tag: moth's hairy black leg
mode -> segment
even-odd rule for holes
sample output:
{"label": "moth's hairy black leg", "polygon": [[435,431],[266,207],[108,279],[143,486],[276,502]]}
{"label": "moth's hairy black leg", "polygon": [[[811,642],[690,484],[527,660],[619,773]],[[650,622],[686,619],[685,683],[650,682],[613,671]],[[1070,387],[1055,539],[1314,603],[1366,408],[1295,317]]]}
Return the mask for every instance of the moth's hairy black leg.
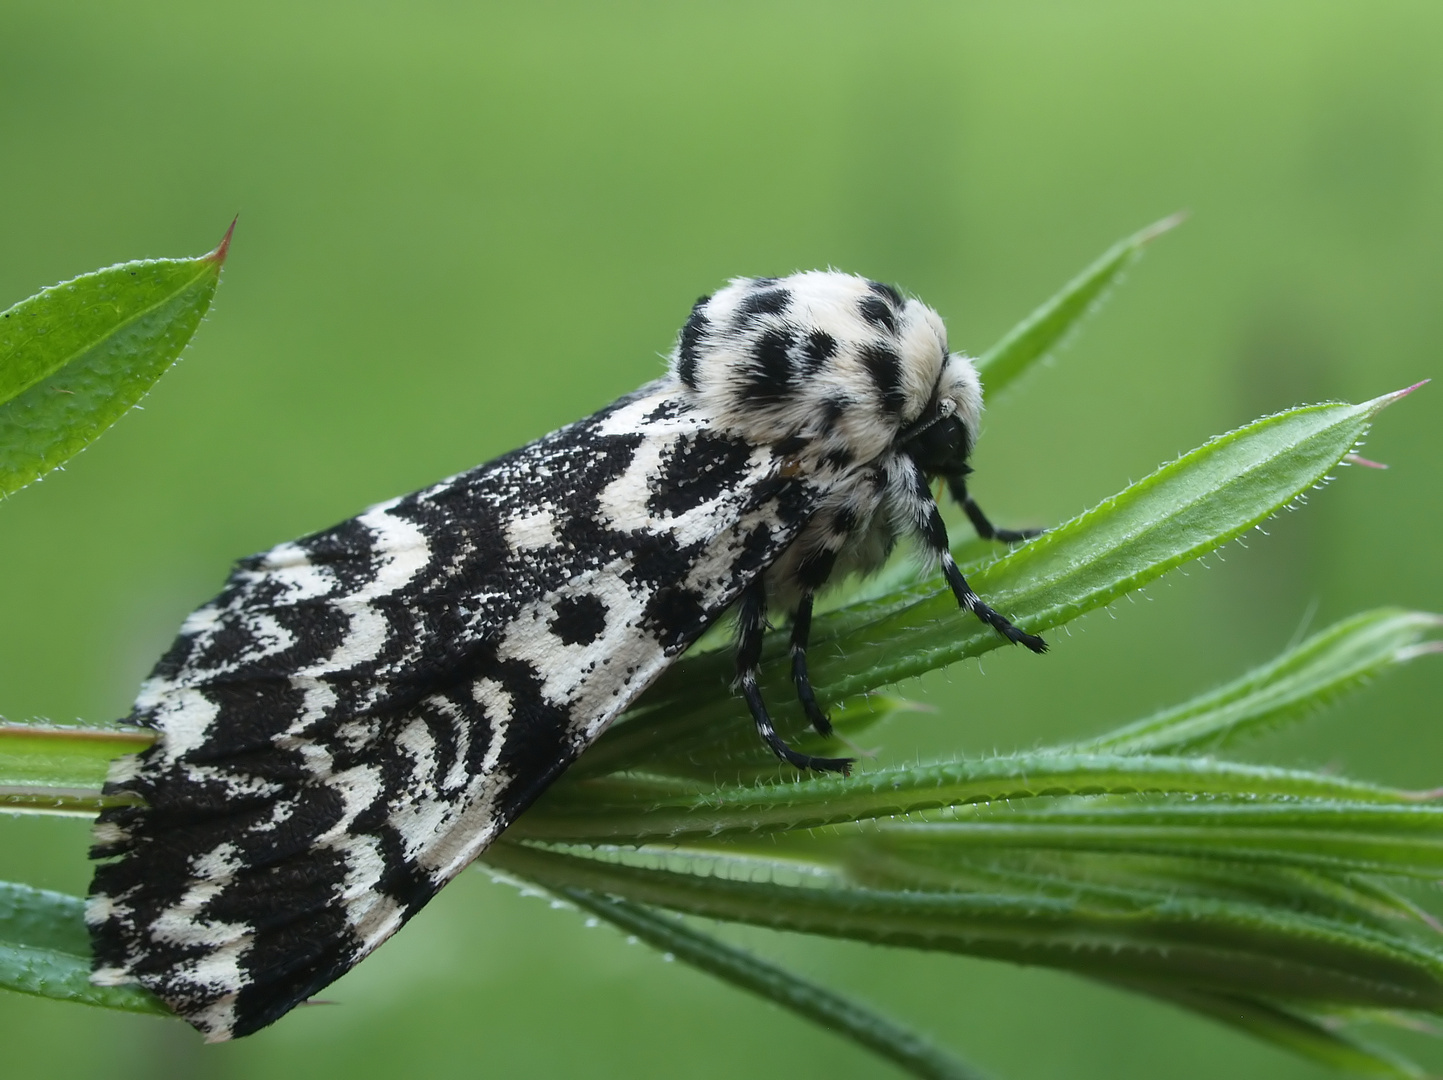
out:
{"label": "moth's hairy black leg", "polygon": [[832,735],[833,729],[829,719],[819,706],[810,682],[806,653],[808,645],[815,592],[825,584],[835,566],[836,553],[832,551],[821,551],[805,559],[796,571],[797,580],[805,590],[793,617],[791,641],[792,677],[805,714],[815,730],[824,737]]}
{"label": "moth's hairy black leg", "polygon": [[1035,653],[1045,652],[1049,648],[1043,638],[1022,631],[980,599],[970,587],[949,552],[944,552],[941,558],[944,573],[955,596],[962,607],[973,612],[978,618],[1014,644],[1022,644]]}
{"label": "moth's hairy black leg", "polygon": [[1045,529],[1025,529],[1021,530],[1001,529],[994,526],[967,491],[964,477],[959,475],[948,478],[948,487],[953,497],[962,507],[981,539],[994,540],[1005,543],[1014,543],[1040,535]]}
{"label": "moth's hairy black leg", "polygon": [[1046,652],[1047,644],[1041,637],[1024,632],[984,602],[970,587],[951,556],[945,524],[936,505],[933,501],[921,533],[923,541],[939,560],[947,580],[960,606],[974,613],[978,618],[1014,644],[1022,644],[1035,653]]}
{"label": "moth's hairy black leg", "polygon": [[742,594],[738,610],[738,638],[736,656],[738,684],[751,712],[760,736],[778,757],[797,768],[849,774],[852,759],[815,757],[795,751],[780,738],[767,711],[758,683],[758,668],[766,626],[766,592],[764,580],[759,575]]}
{"label": "moth's hairy black leg", "polygon": [[811,622],[814,597],[809,591],[800,600],[793,618],[791,641],[792,677],[797,690],[798,698],[809,721],[817,732],[825,738],[833,733],[832,724],[817,702],[809,677],[806,653]]}

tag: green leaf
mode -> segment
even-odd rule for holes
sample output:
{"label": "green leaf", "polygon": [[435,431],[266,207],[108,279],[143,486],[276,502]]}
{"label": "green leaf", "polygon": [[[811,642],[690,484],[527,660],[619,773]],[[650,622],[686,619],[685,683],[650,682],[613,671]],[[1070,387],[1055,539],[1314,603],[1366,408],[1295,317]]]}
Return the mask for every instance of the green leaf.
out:
{"label": "green leaf", "polygon": [[1050,299],[1009,332],[976,362],[988,395],[994,396],[1014,382],[1028,369],[1054,351],[1101,303],[1106,294],[1127,268],[1135,262],[1150,241],[1174,228],[1184,220],[1185,215],[1175,214],[1151,225],[1114,245]]}
{"label": "green leaf", "polygon": [[[1241,536],[1321,482],[1363,435],[1376,412],[1411,392],[1404,390],[1363,403],[1304,406],[1271,416],[1204,444],[1078,517],[1055,528],[968,575],[975,591],[1034,633],[1070,622]],[[809,661],[816,694],[825,707],[1006,644],[996,633],[962,612],[939,576],[917,586],[828,613],[814,621]],[[728,690],[732,664],[729,654],[708,653],[675,663],[624,722],[605,734],[568,774],[572,781],[628,766],[686,773],[717,739],[726,739],[743,711]],[[773,635],[762,675],[763,692],[774,707],[778,730],[788,735],[805,730],[805,721],[790,692],[790,665],[782,635]]]}
{"label": "green leaf", "polygon": [[556,894],[610,922],[656,948],[699,969],[790,1010],[869,1049],[913,1075],[934,1080],[980,1080],[982,1074],[939,1049],[929,1041],[856,1002],[683,924],[636,904],[581,888],[559,887]]}
{"label": "green leaf", "polygon": [[1230,684],[1073,748],[1099,752],[1128,753],[1180,753],[1196,749],[1217,749],[1239,738],[1307,715],[1351,690],[1397,666],[1423,655],[1443,653],[1443,642],[1425,638],[1443,628],[1443,616],[1384,607],[1343,620]]}
{"label": "green leaf", "polygon": [[0,496],[13,493],[79,452],[139,401],[179,355],[196,330],[214,294],[232,233],[213,252],[199,258],[138,261],[111,267],[56,285],[0,313]]}
{"label": "green leaf", "polygon": [[[1410,391],[1405,390],[1356,405],[1332,404],[1301,407],[1266,418],[1205,444],[1075,519],[1032,540],[972,576],[973,588],[1032,632],[1059,626],[1108,604],[1249,531],[1319,483],[1364,434],[1373,415]],[[973,619],[957,618],[953,599],[939,587],[929,598],[844,634],[814,650],[813,676],[821,697],[834,701],[998,647],[1002,639]]]}
{"label": "green leaf", "polygon": [[90,983],[90,943],[84,920],[84,901],[78,898],[17,884],[0,882],[0,988],[34,995],[128,1011],[170,1015],[169,1010],[148,992],[134,987],[99,987]]}
{"label": "green leaf", "polygon": [[780,929],[1056,967],[1109,980],[1143,980],[1222,993],[1247,993],[1348,1006],[1432,1010],[1443,1008],[1443,956],[1438,949],[1367,926],[1274,906],[1074,883],[1067,895],[873,889],[854,884],[847,887],[781,884],[671,871],[548,850],[504,840],[487,851],[483,861],[552,889],[578,887],[684,913]]}
{"label": "green leaf", "polygon": [[555,786],[507,831],[510,836],[556,842],[644,842],[741,832],[801,830],[845,822],[876,819],[974,803],[1087,794],[1151,792],[1320,798],[1355,803],[1413,804],[1421,797],[1415,793],[1317,773],[1196,758],[1040,752],[979,760],[891,767],[848,778],[833,774],[772,784],[712,786],[644,776],[618,777]]}
{"label": "green leaf", "polygon": [[135,801],[132,797],[101,796],[100,791],[112,760],[123,754],[140,752],[154,741],[154,732],[133,728],[68,727],[36,724],[0,724],[0,809],[12,812],[51,813],[92,816],[104,807]]}
{"label": "green leaf", "polygon": [[[1027,897],[1037,895],[1079,902],[1089,895],[1151,897],[1155,904],[1183,897],[1193,901],[1215,901],[1308,914],[1340,924],[1364,927],[1387,938],[1411,939],[1439,932],[1439,925],[1377,880],[1284,864],[1230,862],[1188,855],[1122,855],[1112,852],[985,848],[965,845],[930,844],[920,837],[911,845],[897,845],[892,837],[869,837],[856,829],[840,831],[835,842],[813,845],[805,854],[815,862],[826,858],[831,877],[877,889],[930,892],[963,891]],[[736,865],[767,858],[781,860],[800,842],[794,834],[786,834],[767,852],[746,838],[692,842],[696,859],[712,872],[726,872]]]}
{"label": "green leaf", "polygon": [[986,851],[1019,851],[1035,849],[1175,855],[1234,863],[1258,862],[1339,872],[1354,871],[1414,876],[1431,880],[1443,876],[1443,807],[1428,804],[1392,805],[1355,801],[1296,799],[1263,800],[1260,784],[1246,800],[1209,799],[1171,800],[1072,800],[1039,808],[1026,805],[978,807],[958,820],[915,825],[885,822],[867,832],[867,843],[895,853],[909,851],[939,861]]}

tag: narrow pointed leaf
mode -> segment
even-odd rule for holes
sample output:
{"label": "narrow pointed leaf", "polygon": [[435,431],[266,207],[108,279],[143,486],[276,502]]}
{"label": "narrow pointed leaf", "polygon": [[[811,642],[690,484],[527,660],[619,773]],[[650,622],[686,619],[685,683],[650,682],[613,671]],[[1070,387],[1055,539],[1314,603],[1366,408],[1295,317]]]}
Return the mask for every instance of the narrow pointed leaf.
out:
{"label": "narrow pointed leaf", "polygon": [[[1304,914],[1340,924],[1364,927],[1387,938],[1436,940],[1437,922],[1422,918],[1394,892],[1357,874],[1343,878],[1329,871],[1260,862],[1232,863],[1183,855],[1127,854],[1069,851],[946,849],[942,844],[898,850],[864,836],[850,836],[847,846],[835,845],[832,877],[878,889],[932,892],[962,891],[1081,900],[1084,896],[1116,894],[1158,903],[1215,901]],[[745,846],[745,840],[719,840],[690,842],[699,868],[712,850],[720,863],[742,863],[732,849]],[[727,876],[728,865],[704,869]],[[775,851],[770,857],[781,861],[783,854]]]}
{"label": "narrow pointed leaf", "polygon": [[1052,352],[1098,307],[1108,291],[1140,256],[1147,243],[1182,223],[1183,215],[1172,215],[1115,244],[1050,299],[1014,328],[976,362],[988,395],[995,395],[1015,381],[1029,368]]}
{"label": "narrow pointed leaf", "polygon": [[483,857],[487,863],[551,888],[580,887],[690,914],[788,930],[1052,966],[1106,979],[1145,980],[1224,993],[1248,993],[1349,1006],[1435,1010],[1443,1007],[1443,954],[1401,937],[1276,906],[1089,889],[1084,882],[1069,896],[897,891],[805,887],[764,882],[724,880],[542,850],[502,840]]}
{"label": "narrow pointed leaf", "polygon": [[914,1076],[935,1080],[982,1080],[979,1073],[925,1039],[859,1003],[663,915],[636,904],[581,888],[559,887],[556,894],[610,922],[656,948],[718,978],[757,995],[860,1044]]}
{"label": "narrow pointed leaf", "polygon": [[1305,716],[1394,667],[1443,648],[1427,637],[1443,631],[1443,615],[1386,608],[1356,615],[1327,628],[1267,664],[1214,691],[1075,747],[1084,750],[1120,753],[1178,753],[1204,748],[1217,749],[1233,740]]}
{"label": "narrow pointed leaf", "polygon": [[1443,807],[1297,799],[1271,800],[1252,798],[1244,800],[1136,800],[1114,803],[1092,800],[1034,809],[1025,806],[981,807],[961,820],[917,824],[885,822],[869,834],[868,843],[942,859],[968,852],[1041,849],[1171,855],[1199,859],[1305,866],[1337,872],[1373,872],[1433,879],[1443,876]]}
{"label": "narrow pointed leaf", "polygon": [[784,783],[711,787],[658,778],[629,777],[555,786],[510,828],[508,835],[552,841],[653,841],[745,831],[781,831],[889,817],[973,803],[1071,795],[1144,792],[1254,796],[1269,795],[1389,804],[1418,802],[1417,794],[1322,774],[1196,758],[1039,753],[921,766],[892,767],[848,778],[833,775]]}
{"label": "narrow pointed leaf", "polygon": [[[1058,626],[1108,604],[1249,531],[1319,483],[1365,433],[1373,416],[1407,391],[1355,405],[1331,404],[1298,408],[1263,419],[1205,444],[1084,514],[1031,541],[972,576],[973,589],[1033,633]],[[930,598],[814,649],[813,678],[825,699],[836,700],[998,647],[999,637],[974,619],[958,618],[952,598],[940,589]]]}
{"label": "narrow pointed leaf", "polygon": [[177,358],[198,327],[216,289],[230,233],[216,250],[199,258],[137,261],[107,268],[52,287],[0,313],[0,497],[15,491],[72,457],[134,406]]}
{"label": "narrow pointed leaf", "polygon": [[0,882],[0,988],[39,996],[129,1011],[169,1015],[169,1010],[145,990],[127,987],[100,987],[90,984],[90,941],[84,922],[84,901],[79,898],[19,884]]}
{"label": "narrow pointed leaf", "polygon": [[1246,1032],[1264,1041],[1333,1069],[1382,1080],[1419,1080],[1426,1075],[1419,1066],[1387,1049],[1376,1046],[1352,1035],[1338,1026],[1331,1017],[1305,1009],[1242,995],[1213,995],[1182,990],[1134,987],[1164,998],[1180,1006]]}

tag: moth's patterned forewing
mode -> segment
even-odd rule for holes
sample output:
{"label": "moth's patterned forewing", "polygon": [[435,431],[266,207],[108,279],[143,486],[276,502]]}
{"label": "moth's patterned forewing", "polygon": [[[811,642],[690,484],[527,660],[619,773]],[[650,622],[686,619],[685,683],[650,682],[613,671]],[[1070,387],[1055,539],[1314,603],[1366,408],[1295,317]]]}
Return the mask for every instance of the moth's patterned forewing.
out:
{"label": "moth's patterned forewing", "polygon": [[711,430],[706,419],[659,384],[513,453],[327,530],[240,563],[218,599],[193,614],[142,690],[130,721],[159,729],[163,737],[151,750],[118,763],[106,792],[135,792],[147,807],[107,810],[97,826],[97,870],[90,907],[99,981],[140,981],[213,1039],[243,1035],[270,1022],[347,970],[393,932],[490,843],[793,539],[809,514],[809,488],[780,474],[772,451]]}

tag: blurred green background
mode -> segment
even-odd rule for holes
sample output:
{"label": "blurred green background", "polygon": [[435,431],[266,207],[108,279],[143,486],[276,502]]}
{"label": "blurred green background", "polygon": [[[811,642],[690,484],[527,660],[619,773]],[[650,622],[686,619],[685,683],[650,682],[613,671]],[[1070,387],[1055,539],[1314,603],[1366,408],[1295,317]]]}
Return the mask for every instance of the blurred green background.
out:
{"label": "blurred green background", "polygon": [[[0,711],[10,717],[115,718],[185,613],[216,590],[230,561],[481,461],[593,409],[654,375],[693,299],[730,277],[831,265],[899,283],[943,312],[955,347],[978,353],[1111,241],[1177,208],[1193,219],[1159,243],[1061,361],[991,406],[974,489],[996,521],[1055,523],[1215,433],[1298,401],[1370,397],[1443,372],[1443,71],[1437,3],[928,3],[530,4],[56,3],[0,2],[0,307],[61,279],[127,258],[200,254],[242,213],[217,305],[178,370],[96,447],[0,508]],[[204,1048],[181,1025],[0,995],[0,1068],[7,1076],[291,1078],[398,1076],[881,1077],[891,1070],[843,1042],[474,872],[445,891],[397,940],[326,993],[341,1006],[307,1008],[240,1044]],[[1385,413],[1365,452],[1391,471],[1352,470],[1255,540],[1058,635],[1048,658],[996,653],[907,689],[940,709],[884,731],[884,758],[1014,748],[1132,718],[1273,655],[1300,630],[1382,602],[1443,610],[1441,386]],[[1051,972],[801,939],[732,933],[916,1024],[1004,1077],[1313,1077],[1317,1070],[1201,1020]],[[1265,760],[1333,764],[1364,777],[1420,786],[1443,784],[1442,664],[1424,661],[1306,727],[1253,749]],[[81,893],[88,879],[84,822],[0,821],[0,877]]]}

